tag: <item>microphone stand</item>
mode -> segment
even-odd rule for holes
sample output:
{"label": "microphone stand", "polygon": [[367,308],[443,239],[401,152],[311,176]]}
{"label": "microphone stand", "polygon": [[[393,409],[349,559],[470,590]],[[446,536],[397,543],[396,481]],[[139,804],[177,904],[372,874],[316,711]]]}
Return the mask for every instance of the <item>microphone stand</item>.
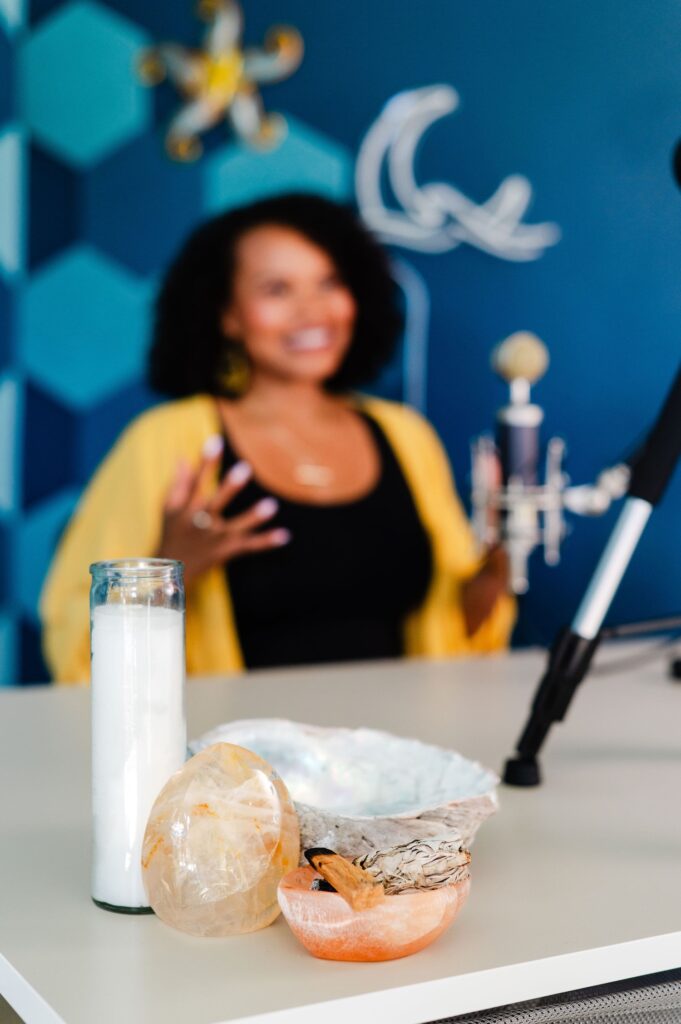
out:
{"label": "microphone stand", "polygon": [[529,719],[516,747],[516,755],[506,762],[502,781],[514,786],[536,786],[542,781],[537,756],[554,722],[563,720],[577,688],[587,673],[594,654],[603,635],[602,624],[653,508],[659,501],[681,455],[681,366],[660,414],[643,447],[634,460],[626,501],[571,625],[560,632],[550,651],[546,671],[540,682],[532,704]]}

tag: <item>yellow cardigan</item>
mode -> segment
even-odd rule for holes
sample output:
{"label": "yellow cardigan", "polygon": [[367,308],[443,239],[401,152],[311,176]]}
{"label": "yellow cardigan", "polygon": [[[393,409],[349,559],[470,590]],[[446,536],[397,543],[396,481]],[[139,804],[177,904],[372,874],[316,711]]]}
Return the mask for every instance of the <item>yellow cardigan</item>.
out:
{"label": "yellow cardigan", "polygon": [[[154,407],[132,422],[99,468],[82,497],[52,563],[41,597],[44,655],[57,682],[80,682],[89,680],[89,564],[101,560],[151,556],[160,542],[164,499],[180,458],[198,465],[206,437],[222,431],[214,398],[200,395]],[[454,488],[446,454],[432,427],[414,409],[369,397],[355,400],[376,420],[385,433],[401,465],[433,549],[433,575],[425,601],[405,622],[405,651],[409,655],[438,657],[496,650],[506,646],[516,613],[512,598],[499,598],[490,616],[472,637],[467,637],[458,593],[462,582],[475,572],[479,563],[472,532]],[[187,667],[190,674],[234,673],[244,668],[224,569],[216,566],[192,583],[187,594]]]}

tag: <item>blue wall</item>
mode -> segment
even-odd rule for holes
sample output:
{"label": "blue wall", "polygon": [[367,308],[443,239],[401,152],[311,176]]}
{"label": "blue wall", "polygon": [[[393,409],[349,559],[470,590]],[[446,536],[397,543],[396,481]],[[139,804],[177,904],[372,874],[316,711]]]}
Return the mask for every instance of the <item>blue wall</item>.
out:
{"label": "blue wall", "polygon": [[[280,153],[261,158],[246,154],[217,129],[209,135],[204,161],[190,167],[173,166],[162,153],[162,125],[177,101],[168,85],[150,93],[134,83],[131,64],[142,46],[164,37],[195,44],[201,30],[188,0],[110,0],[94,3],[34,0],[26,12],[16,0],[0,0],[0,683],[41,677],[35,604],[50,552],[83,483],[127,419],[153,399],[141,384],[149,306],[159,272],[192,222],[274,180],[287,188],[296,180],[339,197],[352,195],[352,168],[359,143],[387,100],[397,92],[441,82],[453,85],[461,96],[461,109],[433,126],[417,159],[419,179],[451,182],[477,201],[485,200],[508,174],[520,172],[531,180],[535,197],[526,220],[558,222],[563,239],[534,263],[510,263],[465,246],[438,256],[393,249],[426,280],[431,303],[427,409],[449,449],[462,492],[467,486],[469,438],[489,426],[505,391],[487,367],[494,343],[518,328],[536,331],[548,344],[553,362],[535,397],[545,407],[547,432],[562,433],[569,445],[568,469],[575,482],[586,482],[629,451],[654,416],[681,356],[681,198],[670,175],[670,153],[681,132],[681,7],[676,0],[476,0],[312,4],[307,0],[245,0],[246,42],[257,44],[273,21],[296,24],[307,43],[304,64],[290,80],[263,90],[266,107],[286,111],[292,131]],[[677,474],[663,504],[652,519],[612,610],[613,621],[681,611],[681,472]],[[572,613],[613,522],[614,512],[600,521],[575,520],[559,568],[548,570],[536,559],[532,588],[522,607],[519,639],[545,641]]]}

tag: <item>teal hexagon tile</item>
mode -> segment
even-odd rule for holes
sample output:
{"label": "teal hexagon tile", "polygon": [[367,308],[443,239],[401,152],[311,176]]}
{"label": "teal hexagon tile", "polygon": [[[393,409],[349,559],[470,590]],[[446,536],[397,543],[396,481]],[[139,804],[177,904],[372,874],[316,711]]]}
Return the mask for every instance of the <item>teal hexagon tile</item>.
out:
{"label": "teal hexagon tile", "polygon": [[[58,493],[47,501],[37,506],[23,518],[14,531],[16,568],[14,591],[15,601],[23,612],[30,617],[36,617],[41,589],[58,542],[76,505],[80,492],[73,488]],[[82,572],[87,576],[89,566],[85,565]]]}
{"label": "teal hexagon tile", "polygon": [[352,153],[335,140],[287,116],[288,132],[282,143],[271,151],[255,151],[240,143],[231,143],[204,159],[203,186],[205,208],[213,213],[273,194],[291,191],[312,191],[340,201],[352,197],[353,169]]}
{"label": "teal hexagon tile", "polygon": [[0,135],[0,273],[7,277],[12,277],[22,269],[24,241],[23,235],[24,157],[24,143],[22,134],[17,128],[6,128]]}
{"label": "teal hexagon tile", "polygon": [[0,377],[0,512],[10,512],[18,508],[20,503],[18,469],[20,462],[18,447],[20,442],[19,430],[21,395],[18,383],[11,375]]}
{"label": "teal hexagon tile", "polygon": [[16,636],[17,632],[15,620],[12,616],[0,613],[0,687],[11,686],[15,684],[16,680]]}
{"label": "teal hexagon tile", "polygon": [[143,375],[149,338],[149,324],[153,290],[150,282],[142,281],[89,248],[84,246],[69,251],[31,279],[20,298],[18,313],[18,355],[30,377],[44,389],[77,408],[86,409],[126,384],[135,382]]}
{"label": "teal hexagon tile", "polygon": [[136,59],[149,40],[137,26],[96,3],[84,1],[65,5],[44,20],[23,46],[19,62],[20,89],[25,118],[31,130],[44,146],[78,167],[89,167],[117,147],[143,130],[150,119],[151,101],[149,91],[136,79]]}

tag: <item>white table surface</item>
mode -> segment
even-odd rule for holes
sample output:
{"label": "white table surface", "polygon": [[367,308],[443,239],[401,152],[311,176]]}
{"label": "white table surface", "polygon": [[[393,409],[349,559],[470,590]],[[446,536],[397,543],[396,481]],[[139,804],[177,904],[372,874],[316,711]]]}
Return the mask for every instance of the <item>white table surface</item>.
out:
{"label": "white table surface", "polygon": [[[348,964],[315,960],[296,942],[282,918],[260,933],[225,939],[196,939],[172,930],[152,916],[131,917],[103,911],[90,901],[89,692],[79,687],[0,691],[0,992],[29,1024],[212,1024],[237,1021],[307,1024],[371,1021],[410,1024],[681,966],[681,686],[666,679],[664,658],[643,667],[585,681],[565,722],[553,729],[543,753],[544,786],[527,791],[501,787],[501,811],[482,826],[473,849],[473,885],[469,902],[451,929],[431,947],[412,957],[382,964]],[[419,661],[261,673],[235,679],[191,680],[188,685],[189,735],[193,737],[221,722],[240,717],[281,716],[324,725],[371,726],[449,746],[498,770],[517,739],[545,659],[538,651],[493,658],[434,663]],[[630,646],[602,651],[599,662],[623,657]]]}

